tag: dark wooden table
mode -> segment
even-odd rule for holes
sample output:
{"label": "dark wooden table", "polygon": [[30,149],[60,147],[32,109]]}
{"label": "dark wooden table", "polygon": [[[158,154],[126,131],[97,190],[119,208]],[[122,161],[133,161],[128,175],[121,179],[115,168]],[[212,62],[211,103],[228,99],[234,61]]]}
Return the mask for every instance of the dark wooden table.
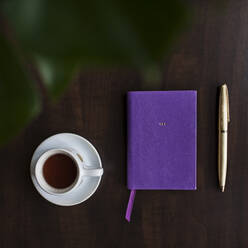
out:
{"label": "dark wooden table", "polygon": [[[14,141],[0,151],[1,164],[0,179],[0,248],[23,247],[27,248],[52,247],[71,248],[92,247],[154,247],[185,248],[183,247],[221,248],[248,247],[248,131],[248,1],[233,0],[218,6],[210,1],[193,2],[196,12],[195,22],[183,35],[163,65],[163,79],[160,84],[145,86],[137,71],[128,69],[121,69],[110,71],[94,71],[82,72],[78,80],[73,84],[59,103],[53,105],[44,100],[44,112]],[[131,224],[125,222],[124,215],[129,193],[126,187],[126,136],[125,95],[128,90],[149,90],[198,89],[198,187],[197,191],[142,191],[137,194]],[[102,159],[105,173],[99,188],[94,196],[81,205],[70,207],[57,207],[42,199],[34,188],[29,175],[29,164],[33,151],[40,142],[51,135],[59,132],[74,132],[90,140],[97,147]],[[217,176],[217,114],[217,86],[226,81],[230,89],[231,117],[229,151],[229,163],[226,192],[221,194],[218,189]]]}

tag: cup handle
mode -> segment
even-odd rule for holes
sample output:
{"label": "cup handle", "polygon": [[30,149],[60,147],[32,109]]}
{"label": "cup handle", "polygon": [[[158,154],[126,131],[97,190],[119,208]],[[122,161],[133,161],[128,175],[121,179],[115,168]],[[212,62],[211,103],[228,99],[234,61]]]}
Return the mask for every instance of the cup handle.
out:
{"label": "cup handle", "polygon": [[98,177],[102,176],[103,174],[103,168],[95,169],[87,169],[90,167],[84,163],[81,163],[82,167],[81,173],[82,171],[82,176]]}

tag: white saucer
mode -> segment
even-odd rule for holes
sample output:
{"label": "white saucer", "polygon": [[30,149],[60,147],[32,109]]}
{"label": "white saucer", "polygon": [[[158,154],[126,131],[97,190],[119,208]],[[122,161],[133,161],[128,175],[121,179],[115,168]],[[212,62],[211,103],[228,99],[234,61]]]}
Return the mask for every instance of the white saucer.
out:
{"label": "white saucer", "polygon": [[95,192],[98,187],[102,177],[86,177],[80,185],[72,192],[63,194],[63,196],[52,195],[44,191],[38,184],[34,175],[34,167],[38,159],[45,151],[56,148],[72,148],[82,153],[84,157],[83,158],[87,165],[91,165],[95,168],[102,168],[102,165],[100,157],[94,146],[88,141],[82,137],[78,135],[70,133],[61,133],[50,137],[43,141],[37,148],[34,153],[31,161],[30,170],[32,180],[34,185],[37,190],[45,199],[54,204],[62,206],[70,206],[75,205],[81,203],[89,198]]}

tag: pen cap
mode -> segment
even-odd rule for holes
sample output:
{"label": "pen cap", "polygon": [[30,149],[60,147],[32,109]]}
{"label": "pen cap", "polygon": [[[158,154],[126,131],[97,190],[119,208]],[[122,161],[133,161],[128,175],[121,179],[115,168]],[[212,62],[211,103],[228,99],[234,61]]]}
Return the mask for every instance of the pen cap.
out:
{"label": "pen cap", "polygon": [[230,121],[229,108],[229,102],[228,89],[226,84],[224,84],[223,86],[222,84],[220,91],[219,108],[219,129],[225,131],[227,131],[228,127],[228,122]]}

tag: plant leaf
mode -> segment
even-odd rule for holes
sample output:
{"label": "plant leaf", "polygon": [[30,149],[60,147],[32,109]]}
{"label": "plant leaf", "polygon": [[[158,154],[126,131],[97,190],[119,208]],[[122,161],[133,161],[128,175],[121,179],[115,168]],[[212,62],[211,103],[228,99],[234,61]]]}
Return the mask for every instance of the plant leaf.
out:
{"label": "plant leaf", "polygon": [[0,65],[0,113],[1,117],[0,126],[0,146],[8,141],[15,135],[39,112],[40,100],[35,90],[33,85],[26,74],[24,69],[14,49],[11,45],[1,33],[0,36],[0,52],[1,56]]}
{"label": "plant leaf", "polygon": [[50,95],[53,99],[54,100],[58,99],[65,90],[70,82],[71,82],[72,77],[76,67],[74,61],[69,61],[65,59],[63,60],[59,60],[52,58],[48,57],[36,56],[35,58],[36,64],[39,70],[44,83],[47,88]]}
{"label": "plant leaf", "polygon": [[[8,0],[4,2],[3,11],[15,29],[18,39],[21,43],[27,52],[37,58],[43,58],[36,64],[41,65],[40,69],[47,86],[53,89],[51,93],[57,95],[65,88],[65,84],[69,82],[75,65],[114,65],[118,64],[133,65],[142,69],[152,67],[154,68],[159,61],[163,57],[178,33],[187,22],[187,10],[180,0],[167,1],[115,0],[97,0],[93,1],[65,0]],[[48,75],[53,75],[52,79]]]}

